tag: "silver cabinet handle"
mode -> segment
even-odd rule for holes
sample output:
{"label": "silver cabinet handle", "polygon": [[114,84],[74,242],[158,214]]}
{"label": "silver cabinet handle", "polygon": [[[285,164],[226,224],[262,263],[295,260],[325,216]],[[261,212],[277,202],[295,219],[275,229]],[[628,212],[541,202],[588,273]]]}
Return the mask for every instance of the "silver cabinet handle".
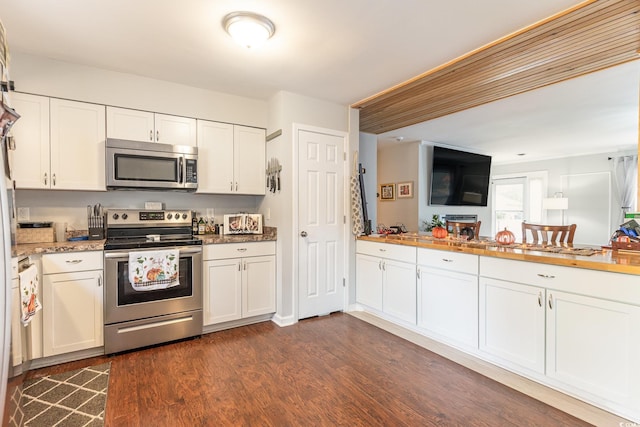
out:
{"label": "silver cabinet handle", "polygon": [[243,268],[246,272],[247,268],[247,263],[245,262],[243,262]]}
{"label": "silver cabinet handle", "polygon": [[156,141],[160,141],[159,134],[159,130],[156,130]]}
{"label": "silver cabinet handle", "polygon": [[380,260],[379,263],[378,267],[380,271],[381,269],[382,271],[382,260]]}
{"label": "silver cabinet handle", "polygon": [[150,141],[153,141],[153,130],[150,130],[150,137],[149,135]]}
{"label": "silver cabinet handle", "polygon": [[236,181],[235,186],[235,191],[238,191],[238,184]]}
{"label": "silver cabinet handle", "polygon": [[243,263],[239,262],[238,263],[238,271],[241,271],[241,264]]}
{"label": "silver cabinet handle", "polygon": [[552,296],[552,294],[549,295],[548,304],[550,309],[553,309]]}
{"label": "silver cabinet handle", "polygon": [[98,287],[101,287],[102,285],[102,276],[99,276],[98,279]]}
{"label": "silver cabinet handle", "polygon": [[230,182],[230,191],[233,191],[233,182]]}
{"label": "silver cabinet handle", "polygon": [[48,185],[48,175],[45,171],[44,176],[44,184],[45,186]]}
{"label": "silver cabinet handle", "polygon": [[301,231],[300,234],[301,237],[307,237],[308,235],[309,234],[305,231]]}
{"label": "silver cabinet handle", "polygon": [[420,279],[421,279],[421,273],[419,268],[417,268],[417,278]]}
{"label": "silver cabinet handle", "polygon": [[56,184],[56,176],[55,172],[52,176],[52,185],[55,186]]}
{"label": "silver cabinet handle", "polygon": [[76,259],[72,260],[66,260],[65,262],[69,264],[78,264],[82,262],[84,260],[80,259]]}
{"label": "silver cabinet handle", "polygon": [[542,306],[542,293],[540,290],[538,297],[538,303],[541,308]]}
{"label": "silver cabinet handle", "polygon": [[549,275],[538,273],[537,276],[545,279],[553,279],[556,277],[553,275]]}
{"label": "silver cabinet handle", "polygon": [[386,271],[386,263],[384,260],[382,263],[382,270],[385,271]]}

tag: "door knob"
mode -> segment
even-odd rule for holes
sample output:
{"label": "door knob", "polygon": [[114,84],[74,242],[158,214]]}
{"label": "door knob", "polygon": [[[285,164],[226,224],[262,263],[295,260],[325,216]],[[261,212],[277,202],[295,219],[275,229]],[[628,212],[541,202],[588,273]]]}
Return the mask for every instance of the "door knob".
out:
{"label": "door knob", "polygon": [[302,231],[300,234],[301,237],[307,237],[307,233],[306,231]]}

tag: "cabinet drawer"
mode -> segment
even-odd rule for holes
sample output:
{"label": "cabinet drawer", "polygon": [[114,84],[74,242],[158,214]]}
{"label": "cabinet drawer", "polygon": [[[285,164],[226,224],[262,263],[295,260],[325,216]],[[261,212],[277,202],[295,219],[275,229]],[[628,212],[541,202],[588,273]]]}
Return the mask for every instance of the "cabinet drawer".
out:
{"label": "cabinet drawer", "polygon": [[52,254],[46,254],[42,256],[42,266],[43,274],[51,274],[69,272],[95,270],[103,270],[103,251],[92,251],[90,252],[75,252]]}
{"label": "cabinet drawer", "polygon": [[417,263],[422,266],[444,269],[461,273],[478,274],[479,257],[477,255],[454,252],[418,248],[417,257]]}
{"label": "cabinet drawer", "polygon": [[406,262],[415,263],[416,259],[416,249],[415,247],[392,244],[364,241],[359,240],[357,243],[357,252],[363,254]]}
{"label": "cabinet drawer", "polygon": [[272,241],[267,241],[265,242],[229,243],[230,244],[217,244],[205,245],[203,251],[203,260],[220,259],[246,257],[271,255],[275,255],[276,251],[276,242]]}

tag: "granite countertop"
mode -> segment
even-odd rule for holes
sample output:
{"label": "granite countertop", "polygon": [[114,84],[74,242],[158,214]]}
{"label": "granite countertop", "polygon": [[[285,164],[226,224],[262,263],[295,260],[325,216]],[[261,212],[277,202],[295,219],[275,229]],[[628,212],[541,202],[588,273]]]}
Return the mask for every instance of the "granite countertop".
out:
{"label": "granite countertop", "polygon": [[[100,240],[90,240],[74,241],[37,243],[19,244],[12,247],[12,257],[24,257],[32,255],[41,254],[82,251],[101,251],[104,249],[105,239]],[[263,227],[263,234],[225,235],[205,235],[197,236],[205,244],[243,243],[246,242],[273,241],[277,240],[277,228],[273,227]]]}
{"label": "granite countertop", "polygon": [[[382,235],[360,236],[359,240],[402,245],[473,254],[508,259],[542,263],[620,273],[640,275],[640,254],[599,248],[575,246],[569,247],[558,246],[558,250],[565,248],[567,253],[554,252],[542,247],[538,250],[534,247],[518,244],[508,247],[500,246],[491,241],[464,241],[447,238],[442,240],[418,233],[410,233],[406,235]],[[591,255],[580,255],[580,250]]]}

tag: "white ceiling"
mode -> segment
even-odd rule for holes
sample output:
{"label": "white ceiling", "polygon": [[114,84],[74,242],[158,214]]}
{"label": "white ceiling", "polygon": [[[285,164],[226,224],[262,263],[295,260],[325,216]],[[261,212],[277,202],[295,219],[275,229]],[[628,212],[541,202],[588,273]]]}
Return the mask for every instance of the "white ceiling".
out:
{"label": "white ceiling", "polygon": [[[284,90],[345,105],[351,104],[406,80],[517,30],[577,4],[579,0],[540,0],[525,2],[509,0],[465,0],[449,1],[427,0],[268,0],[91,0],[0,0],[0,17],[6,29],[10,50],[91,66],[149,77],[252,98],[267,99],[277,91]],[[546,98],[540,94],[539,99],[502,106],[497,114],[484,109],[472,114],[463,112],[429,123],[424,131],[406,130],[405,137],[463,146],[485,152],[497,153],[523,143],[523,135],[536,135],[535,146],[551,139],[539,133],[542,124],[505,114],[515,109],[530,110],[539,115],[550,108],[542,104]],[[246,10],[264,14],[276,24],[276,34],[261,50],[250,50],[235,44],[223,31],[220,21],[228,12]],[[554,114],[544,122],[549,129],[586,110],[555,104]],[[581,92],[583,106],[595,104],[598,95]],[[637,120],[637,68],[632,89],[623,92],[634,94]],[[614,110],[630,101],[626,100],[610,100]],[[550,149],[568,145],[553,139]],[[584,129],[583,141],[593,133]],[[606,95],[618,90],[602,90]],[[568,101],[566,95],[554,99]],[[517,150],[533,153],[533,148]],[[568,134],[568,125],[561,135]]]}

